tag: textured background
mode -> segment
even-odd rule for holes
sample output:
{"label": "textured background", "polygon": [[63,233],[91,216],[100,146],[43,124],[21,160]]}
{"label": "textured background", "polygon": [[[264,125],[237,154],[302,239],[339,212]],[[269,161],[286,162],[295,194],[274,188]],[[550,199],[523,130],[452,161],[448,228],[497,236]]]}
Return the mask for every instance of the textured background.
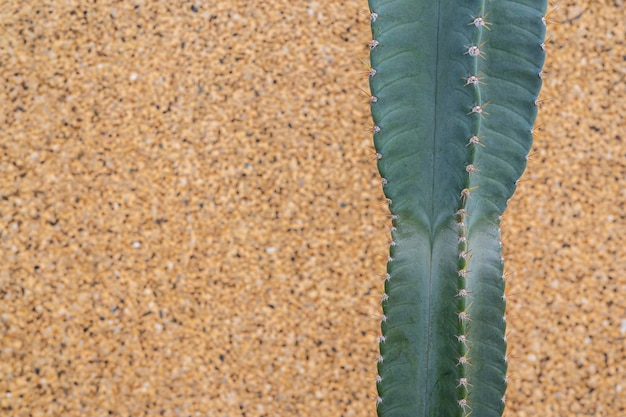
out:
{"label": "textured background", "polygon": [[[367,92],[367,44],[370,39],[367,1],[117,1],[4,1],[0,3],[0,414],[8,416],[373,416],[379,307],[387,249],[389,221],[375,165]],[[508,275],[510,363],[509,416],[626,416],[626,275],[626,136],[626,83],[625,6],[622,0],[563,0],[550,16],[547,73],[535,147],[526,173],[505,217],[503,232]]]}

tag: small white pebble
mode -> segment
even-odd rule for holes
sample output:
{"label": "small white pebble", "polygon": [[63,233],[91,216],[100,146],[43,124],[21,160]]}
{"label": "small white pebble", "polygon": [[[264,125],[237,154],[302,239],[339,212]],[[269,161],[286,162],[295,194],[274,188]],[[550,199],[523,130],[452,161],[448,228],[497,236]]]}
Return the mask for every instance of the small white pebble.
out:
{"label": "small white pebble", "polygon": [[132,73],[129,78],[130,78],[130,81],[134,81],[138,78],[138,74],[136,73]]}
{"label": "small white pebble", "polygon": [[132,244],[133,248],[137,249],[141,247],[141,243],[138,241],[134,241]]}

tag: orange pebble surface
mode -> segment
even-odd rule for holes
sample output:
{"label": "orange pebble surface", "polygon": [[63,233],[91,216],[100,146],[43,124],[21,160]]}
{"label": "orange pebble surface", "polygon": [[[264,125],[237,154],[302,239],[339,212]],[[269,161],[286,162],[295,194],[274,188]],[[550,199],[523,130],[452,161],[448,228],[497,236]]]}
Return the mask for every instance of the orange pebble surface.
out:
{"label": "orange pebble surface", "polygon": [[[369,13],[366,0],[300,2],[231,0],[203,1],[21,1],[0,4],[0,313],[0,416],[215,416],[375,416],[377,343],[389,224],[372,142],[368,87]],[[507,271],[510,381],[507,397],[508,416],[624,416],[626,375],[626,258],[625,15],[622,0],[562,1],[549,18],[548,57],[536,141],[527,170],[503,220],[503,239]]]}

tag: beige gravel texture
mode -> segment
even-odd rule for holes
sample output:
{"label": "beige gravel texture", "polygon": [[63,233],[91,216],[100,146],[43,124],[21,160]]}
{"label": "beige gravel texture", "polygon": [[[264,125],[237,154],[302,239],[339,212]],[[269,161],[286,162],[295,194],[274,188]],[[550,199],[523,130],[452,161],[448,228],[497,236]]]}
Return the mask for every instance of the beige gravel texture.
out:
{"label": "beige gravel texture", "polygon": [[[377,339],[389,224],[371,139],[367,79],[369,28],[367,1],[216,0],[212,1],[0,1],[0,416],[209,416],[213,417],[374,416]],[[626,87],[625,6],[621,0],[561,1],[549,20],[548,58],[538,134],[528,169],[504,219],[503,240],[508,272],[510,383],[507,399],[509,416],[626,416],[626,248]]]}

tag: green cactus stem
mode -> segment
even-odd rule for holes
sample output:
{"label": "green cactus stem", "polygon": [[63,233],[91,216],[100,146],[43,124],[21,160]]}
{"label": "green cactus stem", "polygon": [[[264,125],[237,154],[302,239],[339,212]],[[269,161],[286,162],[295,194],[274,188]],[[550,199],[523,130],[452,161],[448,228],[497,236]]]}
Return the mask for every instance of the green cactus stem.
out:
{"label": "green cactus stem", "polygon": [[536,114],[544,59],[544,48],[546,0],[369,0],[372,33],[370,82],[374,140],[382,182],[393,220],[392,237],[384,290],[377,383],[377,410],[380,417],[502,416],[505,404],[507,357],[503,264],[499,222],[526,166]]}

